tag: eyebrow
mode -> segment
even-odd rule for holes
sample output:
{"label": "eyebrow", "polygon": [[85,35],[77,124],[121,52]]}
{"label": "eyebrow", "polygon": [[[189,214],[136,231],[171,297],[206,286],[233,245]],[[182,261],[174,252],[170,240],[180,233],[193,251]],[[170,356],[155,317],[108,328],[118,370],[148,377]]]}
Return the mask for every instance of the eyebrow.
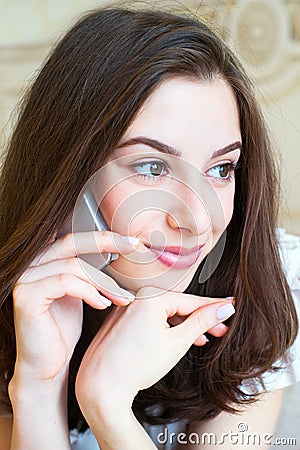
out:
{"label": "eyebrow", "polygon": [[[138,137],[132,138],[124,142],[117,147],[118,148],[134,145],[142,144],[150,147],[163,153],[169,154],[180,157],[183,156],[181,152],[166,144],[154,139],[142,136]],[[212,154],[211,159],[213,159],[224,155],[234,150],[238,149],[242,149],[242,144],[239,140],[235,142],[230,144],[221,149],[217,150]]]}

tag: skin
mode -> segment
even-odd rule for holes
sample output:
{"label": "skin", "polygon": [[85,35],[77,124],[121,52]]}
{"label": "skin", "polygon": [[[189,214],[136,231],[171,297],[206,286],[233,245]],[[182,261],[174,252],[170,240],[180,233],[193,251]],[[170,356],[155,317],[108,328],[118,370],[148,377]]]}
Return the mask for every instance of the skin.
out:
{"label": "skin", "polygon": [[[232,218],[235,185],[233,176],[230,182],[225,182],[227,178],[225,164],[238,162],[240,149],[236,148],[225,155],[212,158],[213,152],[236,142],[242,143],[236,102],[231,90],[222,79],[218,79],[211,83],[198,83],[181,79],[174,79],[162,84],[146,102],[143,108],[127,131],[119,146],[114,152],[105,171],[106,191],[102,189],[101,210],[110,228],[120,233],[138,237],[142,240],[135,253],[125,257],[121,257],[110,265],[108,272],[120,283],[135,292],[140,288],[148,284],[158,287],[181,292],[189,285],[199,264],[214,246]],[[201,254],[190,268],[182,269],[171,269],[151,255],[145,244],[176,246],[191,248],[200,244],[205,244]],[[128,142],[142,136],[159,141],[181,152],[181,156],[166,155],[145,144],[126,145]],[[159,161],[159,176],[151,176],[151,165],[144,163],[148,160]],[[131,167],[143,161],[145,166]],[[147,179],[140,174],[149,175]],[[168,166],[166,170],[161,164]],[[168,170],[167,176],[162,176]]]}
{"label": "skin", "polygon": [[[114,153],[109,166],[124,170],[120,165],[122,153],[131,158],[134,153],[139,159],[150,149],[143,147],[124,146],[124,142],[130,138],[142,135],[157,139],[180,150],[183,156],[172,159],[173,169],[177,168],[180,182],[164,181],[159,187],[163,208],[159,211],[148,209],[134,216],[127,204],[129,222],[114,221],[122,199],[127,200],[132,195],[136,199],[141,191],[151,192],[150,198],[154,196],[152,188],[130,178],[121,178],[123,187],[115,185],[109,176],[96,193],[102,198],[101,209],[112,231],[79,233],[76,248],[71,233],[61,237],[56,234],[52,237],[46,250],[28,268],[15,285],[13,293],[17,356],[14,375],[8,387],[14,413],[13,418],[0,419],[1,450],[70,449],[66,404],[69,362],[80,335],[82,319],[82,300],[96,309],[106,309],[108,297],[116,306],[96,335],[83,358],[76,380],[76,396],[82,411],[102,450],[153,449],[157,448],[133,415],[131,405],[137,392],[155,383],[176,364],[192,344],[206,345],[205,332],[220,336],[227,332],[223,320],[218,314],[222,306],[229,306],[234,300],[202,297],[182,293],[192,278],[200,261],[211,249],[229,223],[233,210],[234,179],[221,185],[215,178],[215,167],[228,162],[236,162],[239,155],[238,149],[224,156],[211,159],[212,152],[241,140],[236,102],[231,91],[221,79],[207,84],[177,79],[162,84],[145,104]],[[192,266],[186,269],[167,269],[159,260],[147,260],[147,251],[144,244],[150,241],[157,243],[162,235],[168,245],[183,245],[189,248],[204,242],[203,252]],[[119,254],[119,258],[111,264],[115,279],[79,260],[76,255],[88,253],[111,252]],[[137,237],[141,240],[136,248],[120,239],[122,234]],[[118,283],[136,295],[134,300],[126,298],[119,288]],[[178,325],[173,328],[168,324],[173,318]],[[151,149],[157,158],[162,156],[158,151]],[[139,213],[141,204],[133,201]],[[162,230],[162,234],[152,233],[153,229]],[[228,318],[235,310],[229,307]],[[191,185],[195,192],[200,194],[191,195]],[[173,199],[182,198],[183,202],[177,202]],[[176,278],[180,280],[176,287],[174,282]],[[33,443],[32,428],[35,432]]]}

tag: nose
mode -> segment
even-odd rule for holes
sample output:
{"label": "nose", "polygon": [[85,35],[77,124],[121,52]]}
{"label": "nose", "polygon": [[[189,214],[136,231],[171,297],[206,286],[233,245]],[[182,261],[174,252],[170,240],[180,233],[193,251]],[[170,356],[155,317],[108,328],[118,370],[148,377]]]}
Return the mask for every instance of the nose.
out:
{"label": "nose", "polygon": [[223,210],[218,195],[210,184],[202,181],[200,186],[198,178],[198,185],[197,189],[186,184],[181,186],[178,190],[177,195],[172,197],[171,201],[168,208],[167,220],[170,227],[186,231],[193,235],[201,235],[207,233],[209,230],[222,228],[225,221]]}
{"label": "nose", "polygon": [[170,227],[176,229],[185,230],[193,235],[201,235],[207,232],[211,226],[211,222],[209,213],[205,205],[201,199],[196,199],[194,194],[189,193],[189,195],[185,197],[181,197],[178,201],[172,201],[168,209],[167,220]]}

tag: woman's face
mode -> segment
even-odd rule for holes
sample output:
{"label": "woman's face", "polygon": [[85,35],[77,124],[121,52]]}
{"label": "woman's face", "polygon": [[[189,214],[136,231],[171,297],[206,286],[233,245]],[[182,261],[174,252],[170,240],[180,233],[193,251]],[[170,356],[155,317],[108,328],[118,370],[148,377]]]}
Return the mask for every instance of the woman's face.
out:
{"label": "woman's face", "polygon": [[241,137],[237,104],[231,88],[221,79],[204,83],[177,78],[162,83],[148,99],[114,151],[107,165],[103,168],[97,182],[97,199],[103,215],[111,229],[119,233],[140,238],[141,242],[136,250],[129,255],[120,256],[107,268],[107,272],[123,286],[135,293],[141,286],[153,286],[176,291],[184,291],[191,281],[200,263],[216,244],[232,218],[235,186],[234,169],[240,155]]}

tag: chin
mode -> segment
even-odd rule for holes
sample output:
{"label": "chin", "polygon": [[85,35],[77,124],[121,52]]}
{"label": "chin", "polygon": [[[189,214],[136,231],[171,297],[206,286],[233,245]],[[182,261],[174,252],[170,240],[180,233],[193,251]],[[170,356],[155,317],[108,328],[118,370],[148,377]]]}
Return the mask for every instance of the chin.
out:
{"label": "chin", "polygon": [[119,263],[118,259],[105,269],[105,272],[110,276],[122,287],[129,290],[133,293],[135,293],[143,287],[150,286],[156,287],[163,290],[178,292],[184,292],[191,282],[198,268],[199,262],[188,269],[181,270],[177,270],[169,268],[163,271],[147,271],[147,276],[145,276],[145,265],[142,271],[140,265],[137,266],[135,270],[125,271],[124,265],[118,264],[118,267],[115,267],[115,262]]}

